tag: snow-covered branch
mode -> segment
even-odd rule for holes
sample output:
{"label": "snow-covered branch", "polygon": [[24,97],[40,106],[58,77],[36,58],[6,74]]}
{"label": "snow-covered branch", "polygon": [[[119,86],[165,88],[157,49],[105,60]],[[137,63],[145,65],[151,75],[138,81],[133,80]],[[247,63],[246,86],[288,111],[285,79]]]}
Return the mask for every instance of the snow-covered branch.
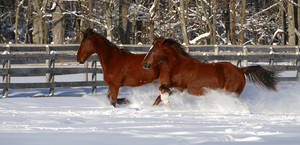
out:
{"label": "snow-covered branch", "polygon": [[96,24],[102,27],[107,28],[107,26],[102,23],[101,22],[94,19],[90,19],[82,15],[76,13],[78,12],[75,11],[66,11],[61,14],[66,15],[67,15],[67,14],[76,16],[77,17],[81,18],[85,20]]}
{"label": "snow-covered branch", "polygon": [[202,34],[198,36],[192,40],[190,40],[190,44],[196,44],[197,42],[209,37],[210,36],[210,32],[208,32],[203,34]]}

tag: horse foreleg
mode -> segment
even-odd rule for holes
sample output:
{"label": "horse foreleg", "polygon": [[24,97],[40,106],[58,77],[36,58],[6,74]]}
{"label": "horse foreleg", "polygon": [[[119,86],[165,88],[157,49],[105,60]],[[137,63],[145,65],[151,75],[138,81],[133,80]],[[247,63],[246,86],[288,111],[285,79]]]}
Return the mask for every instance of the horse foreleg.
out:
{"label": "horse foreleg", "polygon": [[168,96],[169,98],[169,94],[170,96],[172,92],[171,91],[166,85],[161,85],[159,89],[161,94],[160,95],[161,102],[162,100],[167,107],[169,103]]}
{"label": "horse foreleg", "polygon": [[110,101],[113,106],[116,107],[117,102],[117,98],[119,90],[119,87],[111,86],[109,86],[108,95]]}
{"label": "horse foreleg", "polygon": [[161,100],[161,95],[159,95],[156,99],[154,103],[153,102],[153,106],[156,106],[160,104]]}

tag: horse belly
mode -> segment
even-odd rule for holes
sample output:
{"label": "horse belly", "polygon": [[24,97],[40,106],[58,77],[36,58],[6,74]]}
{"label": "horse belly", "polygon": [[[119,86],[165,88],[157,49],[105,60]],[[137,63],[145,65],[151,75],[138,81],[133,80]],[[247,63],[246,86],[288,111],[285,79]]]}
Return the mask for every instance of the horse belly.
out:
{"label": "horse belly", "polygon": [[148,72],[141,72],[139,73],[134,73],[126,74],[124,79],[123,86],[133,86],[131,87],[139,86],[153,82],[155,79],[155,78],[152,73]]}
{"label": "horse belly", "polygon": [[213,89],[219,89],[223,88],[224,82],[224,78],[213,68],[208,68],[207,71],[203,71],[203,69],[198,69],[193,76],[189,79],[187,84],[188,92],[195,95],[203,95],[205,92],[204,88]]}

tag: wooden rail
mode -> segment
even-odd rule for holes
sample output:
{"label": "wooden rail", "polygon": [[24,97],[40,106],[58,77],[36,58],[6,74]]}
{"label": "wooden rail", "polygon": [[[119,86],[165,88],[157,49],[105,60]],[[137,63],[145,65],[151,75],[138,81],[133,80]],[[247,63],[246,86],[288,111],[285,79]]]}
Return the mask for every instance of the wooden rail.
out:
{"label": "wooden rail", "polygon": [[[69,67],[55,67],[56,62],[67,61],[71,62],[76,62],[76,52],[79,47],[79,44],[65,45],[17,45],[11,44],[9,45],[0,45],[0,63],[2,64],[2,68],[0,68],[0,76],[2,76],[2,83],[0,84],[0,88],[4,97],[8,97],[8,89],[46,88],[49,88],[49,94],[54,96],[54,89],[58,87],[74,87],[91,86],[94,94],[96,91],[96,87],[105,85],[105,82],[97,80],[97,74],[102,73],[101,68],[97,68],[97,63],[98,59],[96,54],[89,58],[87,62],[91,62],[91,67],[88,67],[88,63],[81,68],[73,66]],[[218,46],[214,45],[202,46],[196,46],[187,46],[190,54],[199,60],[204,62],[229,61],[239,66],[246,66],[259,63],[268,69],[276,71],[297,71],[297,75],[294,77],[280,77],[280,81],[298,81],[300,74],[300,55],[298,46]],[[33,76],[45,76],[47,82],[41,83],[10,83],[10,77],[31,77]],[[85,81],[75,82],[56,82],[54,77],[58,75],[78,74],[85,73],[86,75]],[[137,53],[143,52],[143,53],[147,52],[151,45],[121,45],[118,47]],[[39,68],[35,67],[31,68],[13,68],[11,67],[17,64],[43,64],[47,67]],[[88,72],[92,74],[92,80],[88,81],[87,76]]]}

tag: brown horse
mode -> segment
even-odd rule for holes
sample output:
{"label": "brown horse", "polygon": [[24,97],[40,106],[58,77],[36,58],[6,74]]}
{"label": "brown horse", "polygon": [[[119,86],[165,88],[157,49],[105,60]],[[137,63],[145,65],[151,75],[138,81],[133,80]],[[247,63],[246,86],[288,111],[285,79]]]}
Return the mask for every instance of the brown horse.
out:
{"label": "brown horse", "polygon": [[155,105],[159,104],[162,99],[167,106],[168,101],[168,97],[171,93],[170,88],[176,88],[182,92],[186,88],[189,94],[196,95],[205,95],[205,88],[216,89],[221,89],[228,92],[235,93],[239,96],[243,90],[246,82],[245,75],[252,81],[265,87],[272,90],[276,90],[276,73],[271,71],[267,70],[260,66],[252,66],[241,68],[239,68],[228,62],[210,63],[203,63],[192,57],[184,51],[184,47],[180,44],[174,40],[170,39],[166,39],[163,37],[159,37],[154,40],[153,45],[147,54],[143,61],[143,65],[145,69],[149,69],[158,66],[160,67],[160,71],[159,78],[160,84],[161,98],[157,98],[156,102],[153,104]]}
{"label": "brown horse", "polygon": [[134,54],[124,50],[120,49],[114,44],[99,34],[92,31],[92,29],[88,29],[83,33],[84,37],[81,42],[80,47],[77,54],[77,59],[80,63],[84,63],[88,57],[95,53],[97,53],[100,62],[103,70],[103,76],[104,80],[109,87],[108,92],[108,96],[113,106],[115,107],[117,102],[118,103],[123,101],[117,98],[120,86],[133,86],[131,87],[140,86],[152,82],[158,78],[159,74],[158,67],[153,67],[147,70],[143,69],[142,64],[141,66],[145,54]]}

